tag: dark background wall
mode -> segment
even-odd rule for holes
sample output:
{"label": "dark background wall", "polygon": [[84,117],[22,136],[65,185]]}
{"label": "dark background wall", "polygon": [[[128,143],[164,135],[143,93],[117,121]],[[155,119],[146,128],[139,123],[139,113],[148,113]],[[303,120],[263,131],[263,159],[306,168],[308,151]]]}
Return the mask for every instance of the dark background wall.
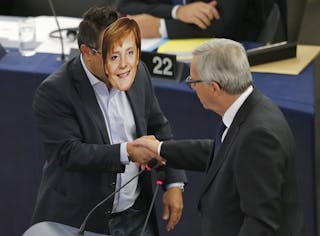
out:
{"label": "dark background wall", "polygon": [[288,40],[291,41],[297,41],[300,29],[301,24],[304,14],[304,10],[308,0],[286,0],[287,2],[287,24]]}
{"label": "dark background wall", "polygon": [[[1,0],[1,5],[4,4],[4,8],[1,7],[0,14],[7,15],[28,16],[51,15],[50,6],[47,0],[5,0]],[[69,1],[63,0],[52,0],[54,6],[56,10],[56,14],[62,16],[81,17],[84,12],[90,7],[96,5],[104,5],[108,4],[114,6],[116,0],[67,0]]]}
{"label": "dark background wall", "polygon": [[308,0],[307,4],[306,4],[302,22],[300,28],[298,41],[302,44],[319,45],[320,45],[320,29],[319,25],[320,21],[320,0]]}

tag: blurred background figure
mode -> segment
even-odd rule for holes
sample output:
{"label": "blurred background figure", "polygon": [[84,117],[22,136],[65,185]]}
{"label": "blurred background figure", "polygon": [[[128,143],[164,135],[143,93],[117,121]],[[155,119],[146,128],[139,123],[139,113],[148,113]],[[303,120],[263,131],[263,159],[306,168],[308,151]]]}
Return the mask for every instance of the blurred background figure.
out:
{"label": "blurred background figure", "polygon": [[118,10],[121,14],[128,15],[137,21],[140,27],[143,38],[161,37],[166,38],[183,38],[206,37],[223,37],[238,40],[255,41],[259,34],[273,5],[273,0],[228,0],[214,1],[210,0],[206,1],[174,0],[119,0],[116,4]]}

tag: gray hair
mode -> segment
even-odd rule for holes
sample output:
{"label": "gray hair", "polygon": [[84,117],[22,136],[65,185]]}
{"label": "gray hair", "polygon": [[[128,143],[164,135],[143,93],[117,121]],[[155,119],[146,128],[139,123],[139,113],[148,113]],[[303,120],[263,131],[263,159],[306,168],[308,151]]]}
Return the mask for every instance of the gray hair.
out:
{"label": "gray hair", "polygon": [[224,91],[230,94],[239,94],[245,91],[252,83],[252,77],[249,64],[245,50],[241,44],[232,40],[215,38],[199,46],[193,51],[193,55],[198,57],[197,60],[196,68],[202,81],[209,82],[214,81],[218,83]]}

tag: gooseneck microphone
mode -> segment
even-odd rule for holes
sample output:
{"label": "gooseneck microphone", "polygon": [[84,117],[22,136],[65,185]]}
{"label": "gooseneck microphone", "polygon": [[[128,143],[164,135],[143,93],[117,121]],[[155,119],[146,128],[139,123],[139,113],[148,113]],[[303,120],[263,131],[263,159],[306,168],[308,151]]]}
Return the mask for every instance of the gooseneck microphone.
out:
{"label": "gooseneck microphone", "polygon": [[134,176],[123,185],[117,189],[105,198],[95,206],[92,208],[83,221],[79,229],[78,234],[83,235],[85,230],[86,224],[88,220],[94,211],[102,205],[123,188],[131,182],[146,170],[149,171],[153,168],[158,164],[158,162],[157,160],[153,158],[147,164],[145,169],[141,170]]}
{"label": "gooseneck microphone", "polygon": [[156,183],[156,185],[152,200],[149,207],[148,211],[143,227],[141,231],[140,236],[143,236],[145,232],[147,225],[155,200],[159,190],[160,186],[162,186],[164,181],[165,181],[165,174],[164,170],[160,167],[158,170],[157,178]]}
{"label": "gooseneck microphone", "polygon": [[56,23],[58,29],[60,42],[61,46],[61,54],[60,59],[61,61],[65,61],[66,57],[65,59],[64,49],[64,45],[62,35],[61,28],[59,23],[58,20],[52,0],[48,0],[50,7]]}

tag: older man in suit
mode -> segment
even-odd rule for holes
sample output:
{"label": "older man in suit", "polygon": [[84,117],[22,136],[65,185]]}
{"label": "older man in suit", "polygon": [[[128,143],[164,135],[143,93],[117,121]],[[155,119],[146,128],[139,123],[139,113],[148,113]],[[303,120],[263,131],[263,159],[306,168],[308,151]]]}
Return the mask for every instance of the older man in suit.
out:
{"label": "older man in suit", "polygon": [[[93,213],[87,223],[87,230],[99,233],[126,236],[140,235],[152,197],[151,172],[144,172],[135,178],[140,173],[139,166],[133,162],[138,161],[145,164],[153,156],[150,151],[132,146],[132,140],[146,134],[153,134],[158,138],[163,140],[170,139],[172,136],[168,121],[161,111],[152,86],[150,76],[145,65],[139,62],[141,39],[137,23],[127,18],[117,19],[116,12],[106,7],[93,7],[86,12],[79,27],[78,42],[81,55],[67,62],[57,71],[44,80],[36,92],[33,105],[38,126],[42,135],[46,160],[34,214],[33,222],[52,221],[79,227],[91,209],[121,186],[125,186]],[[181,187],[186,180],[184,172],[167,168],[166,191],[164,195],[164,217],[168,221],[168,229],[172,229],[180,218],[183,205]],[[155,213],[146,228],[145,235],[151,236],[158,235]]]}
{"label": "older man in suit", "polygon": [[202,228],[202,235],[237,236],[293,236],[304,236],[304,221],[298,198],[295,169],[295,146],[293,136],[286,120],[279,108],[268,98],[252,85],[252,77],[245,51],[241,44],[227,39],[214,39],[195,49],[191,65],[190,74],[186,82],[194,89],[204,108],[209,109],[220,115],[222,119],[214,142],[207,140],[182,140],[161,142],[154,140],[141,138],[135,144],[145,146],[167,160],[167,166],[191,170],[205,171],[205,177],[198,206],[201,214]]}
{"label": "older man in suit", "polygon": [[146,38],[159,37],[177,38],[222,37],[236,40],[255,41],[264,24],[273,4],[273,0],[204,0],[202,1],[188,0],[120,0],[117,3],[117,10],[123,14],[128,15],[137,21],[142,31],[142,37]]}

